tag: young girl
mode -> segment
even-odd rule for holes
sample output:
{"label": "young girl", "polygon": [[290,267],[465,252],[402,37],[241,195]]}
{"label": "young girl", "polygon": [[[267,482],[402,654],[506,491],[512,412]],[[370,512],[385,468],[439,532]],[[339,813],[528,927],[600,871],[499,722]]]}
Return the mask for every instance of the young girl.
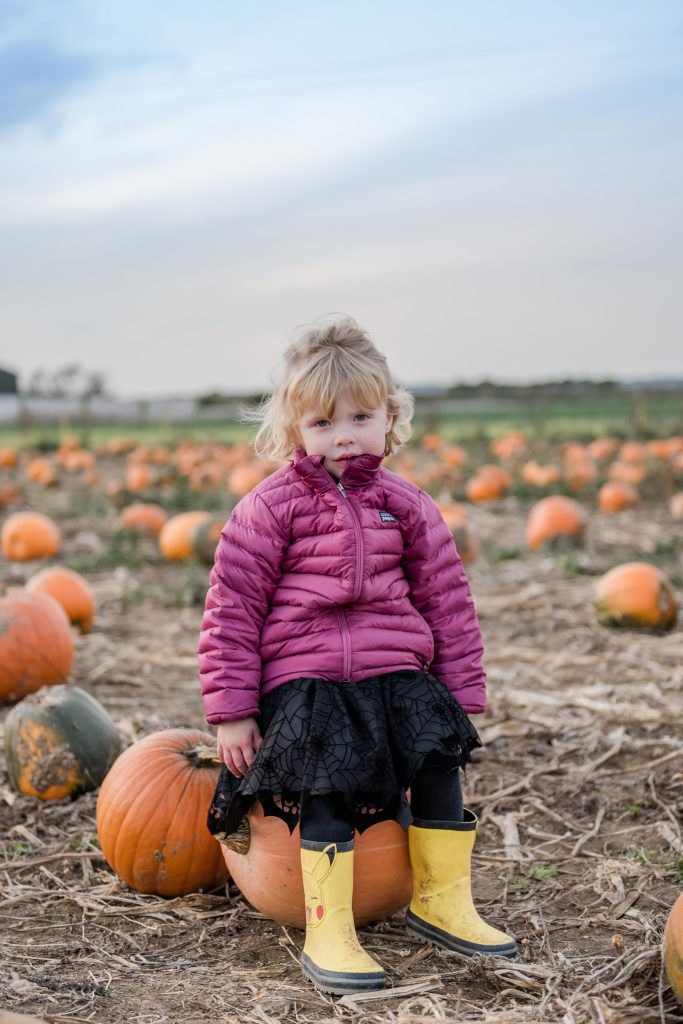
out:
{"label": "young girl", "polygon": [[[353,319],[336,319],[312,328],[286,350],[282,376],[262,410],[255,450],[266,456],[291,460],[239,501],[221,535],[210,580],[199,644],[201,686],[207,719],[217,726],[217,747],[223,766],[208,821],[213,835],[229,841],[254,799],[293,828],[299,822],[307,923],[301,970],[317,986],[333,993],[382,988],[386,974],[358,943],[351,910],[354,834],[383,819],[408,820],[414,893],[406,921],[411,933],[455,952],[515,956],[516,941],[482,921],[472,904],[470,860],[477,821],[463,806],[458,773],[480,741],[467,715],[485,710],[485,681],[482,640],[469,586],[448,528],[430,495],[382,466],[382,460],[409,437],[413,398],[394,385],[386,360]],[[404,794],[410,788],[410,811]]]}

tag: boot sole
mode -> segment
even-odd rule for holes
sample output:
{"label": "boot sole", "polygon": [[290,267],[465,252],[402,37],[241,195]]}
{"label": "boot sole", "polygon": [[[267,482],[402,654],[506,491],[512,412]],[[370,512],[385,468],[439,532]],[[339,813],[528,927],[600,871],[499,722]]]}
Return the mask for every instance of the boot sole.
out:
{"label": "boot sole", "polygon": [[301,955],[301,966],[304,976],[322,991],[342,995],[353,992],[359,992],[377,990],[385,987],[386,976],[384,972],[355,973],[351,972],[337,972],[324,969],[315,964],[305,953]]}
{"label": "boot sole", "polygon": [[509,958],[515,958],[518,952],[517,944],[514,940],[510,943],[497,945],[483,945],[469,942],[459,938],[419,918],[409,910],[406,917],[407,930],[415,936],[446,949],[467,956],[479,954]]}

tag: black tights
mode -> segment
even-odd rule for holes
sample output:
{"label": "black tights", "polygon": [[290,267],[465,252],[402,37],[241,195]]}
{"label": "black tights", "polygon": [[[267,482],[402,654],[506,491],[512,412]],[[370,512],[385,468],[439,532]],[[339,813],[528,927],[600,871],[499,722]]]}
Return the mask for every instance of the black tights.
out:
{"label": "black tights", "polygon": [[[463,818],[463,801],[458,770],[448,772],[442,768],[426,766],[419,770],[411,785],[411,810],[415,819],[461,822]],[[354,836],[354,828],[349,815],[342,803],[333,796],[313,795],[308,798],[305,811],[301,817],[301,838],[308,841],[341,843],[351,841]]]}

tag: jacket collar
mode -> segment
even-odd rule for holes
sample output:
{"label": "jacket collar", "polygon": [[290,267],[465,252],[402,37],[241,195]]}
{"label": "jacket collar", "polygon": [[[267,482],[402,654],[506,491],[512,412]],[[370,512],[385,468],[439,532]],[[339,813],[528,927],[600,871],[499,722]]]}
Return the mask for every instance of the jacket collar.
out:
{"label": "jacket collar", "polygon": [[[323,466],[324,456],[320,455],[309,455],[301,448],[297,448],[293,455],[293,468],[314,490],[336,489],[337,483],[333,477]],[[344,487],[359,488],[370,484],[375,478],[385,456],[379,455],[364,454],[352,457],[342,474],[338,482]]]}

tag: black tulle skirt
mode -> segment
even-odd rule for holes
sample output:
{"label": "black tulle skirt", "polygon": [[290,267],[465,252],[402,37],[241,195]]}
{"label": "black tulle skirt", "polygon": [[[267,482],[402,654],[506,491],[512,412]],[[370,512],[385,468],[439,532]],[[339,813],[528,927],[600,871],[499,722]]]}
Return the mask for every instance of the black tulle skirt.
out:
{"label": "black tulle skirt", "polygon": [[380,820],[410,821],[405,792],[418,770],[427,764],[451,770],[466,766],[471,750],[482,745],[473,724],[442,682],[426,672],[406,670],[373,677],[354,683],[329,681],[317,678],[298,678],[281,685],[263,697],[258,721],[263,744],[244,777],[234,777],[223,764],[208,816],[208,829],[218,840],[229,840],[255,800],[261,801],[266,815],[278,815],[293,831],[310,794],[333,795],[341,804],[359,832]]}

